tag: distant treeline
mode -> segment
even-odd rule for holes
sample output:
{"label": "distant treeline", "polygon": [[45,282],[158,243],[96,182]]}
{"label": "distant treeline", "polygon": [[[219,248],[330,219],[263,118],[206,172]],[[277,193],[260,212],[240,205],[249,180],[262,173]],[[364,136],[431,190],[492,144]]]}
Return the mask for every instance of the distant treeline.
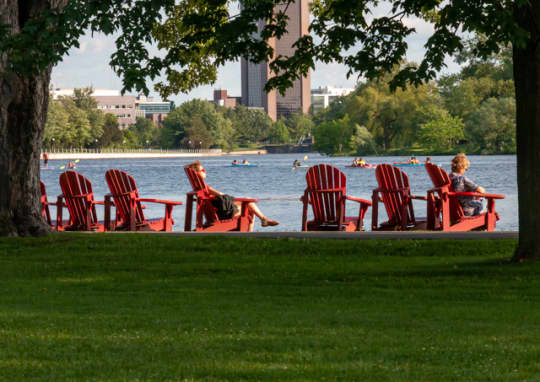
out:
{"label": "distant treeline", "polygon": [[155,127],[150,120],[138,117],[135,124],[124,130],[119,130],[116,117],[98,110],[96,101],[90,95],[93,89],[77,89],[72,97],[64,97],[50,103],[44,139],[44,148],[137,148],[150,147],[199,149],[220,148],[227,151],[240,147],[253,147],[264,144],[296,143],[303,137],[313,135],[315,143],[314,149],[324,154],[335,155],[355,155],[405,153],[441,154],[462,151],[481,154],[512,153],[516,152],[515,131],[515,100],[510,47],[502,47],[499,55],[477,60],[467,48],[456,59],[463,66],[459,73],[443,76],[436,81],[391,91],[387,84],[395,73],[389,73],[381,80],[360,83],[355,91],[347,96],[340,97],[323,110],[305,115],[299,114],[274,122],[262,111],[239,106],[233,109],[216,106],[210,102],[196,99],[184,103],[171,112],[164,120],[161,128]]}
{"label": "distant treeline", "polygon": [[44,137],[44,148],[139,148],[152,147],[197,149],[220,148],[224,150],[231,150],[238,147],[251,147],[263,144],[276,144],[296,142],[302,137],[309,135],[313,129],[313,123],[309,115],[296,114],[287,119],[274,122],[262,111],[239,106],[233,109],[216,106],[210,102],[196,99],[184,103],[172,111],[164,120],[161,128],[155,126],[149,119],[137,118],[136,123],[123,130],[119,130],[117,118],[111,114],[105,114],[97,108],[97,102],[90,96],[92,89],[75,89],[74,97],[61,97],[57,100],[50,100],[48,117]]}
{"label": "distant treeline", "polygon": [[469,50],[465,50],[456,59],[462,66],[460,73],[443,76],[437,81],[391,92],[386,83],[395,75],[391,72],[381,80],[366,82],[359,85],[355,92],[332,103],[329,108],[314,116],[315,148],[322,153],[337,155],[350,154],[382,154],[411,152],[430,154],[454,153],[458,151],[481,154],[512,153],[516,152],[515,129],[515,104],[511,48],[502,47],[500,54],[481,60],[475,58]]}

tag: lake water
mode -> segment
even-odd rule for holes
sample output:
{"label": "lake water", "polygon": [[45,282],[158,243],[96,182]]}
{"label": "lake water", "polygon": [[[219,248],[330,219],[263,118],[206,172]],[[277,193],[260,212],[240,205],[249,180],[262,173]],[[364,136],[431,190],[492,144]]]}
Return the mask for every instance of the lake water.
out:
{"label": "lake water", "polygon": [[[208,157],[200,158],[207,171],[207,183],[225,193],[240,197],[253,197],[259,199],[259,207],[270,218],[278,220],[282,223],[278,227],[262,228],[257,218],[254,231],[300,231],[302,211],[302,205],[299,199],[306,187],[305,174],[308,168],[291,169],[294,159],[303,160],[304,154],[277,154],[267,155]],[[101,201],[108,190],[104,177],[106,170],[113,168],[124,170],[135,178],[141,197],[174,200],[185,202],[185,194],[192,189],[182,167],[198,158],[180,158],[176,159],[138,159],[84,160],[78,163],[76,170],[91,180],[96,199]],[[501,218],[497,225],[497,230],[518,230],[516,156],[469,156],[471,166],[467,172],[467,176],[486,189],[488,193],[504,194],[507,198],[496,201],[496,208]],[[348,195],[370,200],[372,191],[377,185],[373,169],[344,167],[352,162],[352,157],[331,158],[317,154],[308,154],[309,158],[305,163],[310,166],[321,163],[331,164],[341,169],[347,176],[347,191]],[[424,167],[403,168],[408,175],[412,193],[416,195],[425,195],[432,185]],[[67,162],[51,160],[48,165],[56,169],[41,171],[41,178],[46,184],[49,201],[61,193],[58,181],[61,170],[55,170]],[[185,205],[174,207],[173,216],[175,223],[173,231],[183,231]],[[146,217],[162,217],[164,206],[148,203],[145,212]],[[379,164],[405,160],[405,157],[364,157],[368,163]],[[451,156],[432,156],[432,161],[449,171]],[[246,159],[260,166],[239,168],[230,166],[232,159]],[[415,200],[414,204],[416,216],[425,216],[425,202]],[[356,216],[358,204],[350,201],[347,205],[348,216]],[[371,226],[371,208],[364,221],[366,230]],[[103,219],[103,209],[98,207],[99,219]],[[383,207],[380,213],[386,218]]]}

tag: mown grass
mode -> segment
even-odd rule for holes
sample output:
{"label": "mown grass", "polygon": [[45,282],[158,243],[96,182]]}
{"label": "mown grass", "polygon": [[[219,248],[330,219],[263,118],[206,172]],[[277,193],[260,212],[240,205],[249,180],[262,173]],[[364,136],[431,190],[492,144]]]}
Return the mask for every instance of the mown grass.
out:
{"label": "mown grass", "polygon": [[403,381],[536,381],[540,379],[540,264],[511,265],[507,261],[515,247],[516,241],[381,241],[209,238],[144,235],[99,235],[63,234],[37,239],[0,239],[0,381]]}

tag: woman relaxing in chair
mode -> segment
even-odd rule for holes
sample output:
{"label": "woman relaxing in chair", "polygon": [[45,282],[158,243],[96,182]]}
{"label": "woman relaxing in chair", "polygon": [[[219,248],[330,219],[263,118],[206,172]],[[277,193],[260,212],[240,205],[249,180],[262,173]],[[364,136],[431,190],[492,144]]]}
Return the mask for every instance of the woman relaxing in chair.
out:
{"label": "woman relaxing in chair", "polygon": [[[449,177],[452,183],[452,186],[455,192],[472,192],[485,193],[485,189],[482,187],[476,184],[464,175],[470,164],[470,163],[465,154],[461,153],[456,155],[452,160],[451,165],[452,172]],[[463,209],[465,216],[475,216],[480,214],[483,209],[483,202],[476,197],[470,196],[460,196],[459,201]]]}
{"label": "woman relaxing in chair", "polygon": [[[274,220],[269,219],[263,214],[255,203],[251,202],[248,205],[249,210],[260,219],[262,227],[275,226],[279,224],[279,222]],[[185,166],[194,170],[206,181],[206,171],[202,165],[200,161],[197,160],[187,166]],[[234,212],[232,216],[233,217],[240,215],[241,211],[240,211],[242,203],[238,201],[234,201]],[[217,196],[224,196],[228,198],[233,198],[229,196],[209,186],[208,185],[208,189],[211,194]],[[217,212],[219,217],[224,211],[219,211],[219,208]]]}

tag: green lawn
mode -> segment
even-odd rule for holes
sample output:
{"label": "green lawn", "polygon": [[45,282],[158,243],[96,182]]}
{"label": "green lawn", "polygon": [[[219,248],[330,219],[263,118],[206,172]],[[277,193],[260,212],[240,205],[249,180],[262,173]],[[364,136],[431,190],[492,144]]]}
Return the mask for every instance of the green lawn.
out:
{"label": "green lawn", "polygon": [[540,263],[513,265],[507,263],[516,241],[382,241],[208,238],[147,235],[60,234],[38,239],[0,239],[0,381],[437,381],[540,381]]}

